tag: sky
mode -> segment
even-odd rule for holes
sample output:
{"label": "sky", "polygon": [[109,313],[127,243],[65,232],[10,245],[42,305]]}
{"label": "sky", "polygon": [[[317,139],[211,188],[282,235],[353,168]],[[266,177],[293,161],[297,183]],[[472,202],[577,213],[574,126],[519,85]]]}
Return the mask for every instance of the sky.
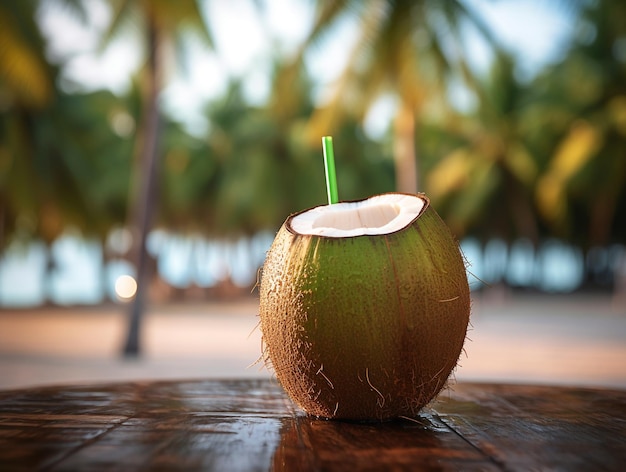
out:
{"label": "sky", "polygon": [[[201,112],[202,105],[223,93],[229,77],[245,77],[244,90],[251,102],[262,103],[269,90],[270,59],[277,49],[287,54],[293,53],[310,29],[314,12],[314,3],[310,0],[267,0],[263,12],[259,11],[250,0],[208,0],[202,3],[205,16],[215,37],[215,52],[191,38],[189,44],[191,64],[185,74],[173,76],[162,96],[162,104],[171,116],[184,122],[190,131],[200,134],[207,129],[208,124]],[[98,36],[108,25],[111,15],[105,0],[85,0],[89,14],[88,25],[83,25],[72,15],[49,2],[40,14],[40,22],[51,43],[49,54],[54,58],[66,58],[65,77],[87,91],[105,87],[122,94],[128,88],[132,74],[141,61],[141,51],[128,46],[128,41],[122,38],[102,52],[98,51]],[[520,58],[518,74],[521,78],[530,78],[543,66],[559,58],[572,31],[573,19],[570,11],[553,3],[534,0],[465,0],[466,4],[481,15],[503,45]],[[307,58],[309,71],[318,83],[318,99],[322,100],[346,62],[357,35],[356,24],[343,20],[333,31]],[[375,136],[383,131],[393,112],[394,101],[383,97],[374,107],[366,124],[366,130]],[[485,69],[489,62],[487,49],[477,36],[469,34],[468,38],[473,62],[478,69]]]}

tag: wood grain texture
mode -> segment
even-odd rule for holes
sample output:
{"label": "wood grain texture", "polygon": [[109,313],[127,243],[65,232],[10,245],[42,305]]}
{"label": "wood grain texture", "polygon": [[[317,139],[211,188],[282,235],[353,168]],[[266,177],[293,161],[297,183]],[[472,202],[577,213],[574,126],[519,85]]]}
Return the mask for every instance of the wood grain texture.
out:
{"label": "wood grain texture", "polygon": [[626,463],[626,391],[517,385],[459,384],[444,393],[415,419],[373,424],[320,420],[306,416],[294,407],[276,382],[264,379],[145,382],[30,389],[0,392],[0,470],[4,472],[42,470],[60,471],[149,470],[282,471],[371,470],[448,470],[489,471],[508,470],[621,471]]}

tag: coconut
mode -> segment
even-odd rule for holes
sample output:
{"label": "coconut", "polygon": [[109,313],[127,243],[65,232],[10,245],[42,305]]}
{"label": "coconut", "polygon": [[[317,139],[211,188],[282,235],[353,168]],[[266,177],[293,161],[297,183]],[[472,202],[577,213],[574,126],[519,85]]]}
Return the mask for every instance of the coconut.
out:
{"label": "coconut", "polygon": [[445,385],[461,353],[469,320],[470,298],[464,262],[457,243],[424,194],[387,193],[359,201],[320,206],[289,216],[278,232],[266,258],[260,285],[260,321],[266,361],[270,363],[278,380],[292,400],[310,415],[326,418],[379,421],[400,417],[414,417]]}

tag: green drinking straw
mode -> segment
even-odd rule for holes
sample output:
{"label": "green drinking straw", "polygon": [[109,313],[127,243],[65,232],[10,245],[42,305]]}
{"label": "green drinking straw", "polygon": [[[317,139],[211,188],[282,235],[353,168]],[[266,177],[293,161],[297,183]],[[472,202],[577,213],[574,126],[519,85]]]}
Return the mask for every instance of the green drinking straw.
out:
{"label": "green drinking straw", "polygon": [[324,136],[322,140],[325,169],[326,182],[328,199],[329,204],[334,204],[339,202],[338,195],[336,177],[332,139],[332,136]]}

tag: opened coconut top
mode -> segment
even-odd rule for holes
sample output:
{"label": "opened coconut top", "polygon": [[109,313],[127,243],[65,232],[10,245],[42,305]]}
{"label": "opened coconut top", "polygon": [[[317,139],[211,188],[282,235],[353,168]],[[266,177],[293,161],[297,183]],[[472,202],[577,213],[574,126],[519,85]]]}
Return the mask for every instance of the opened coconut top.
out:
{"label": "opened coconut top", "polygon": [[293,231],[300,234],[342,238],[366,235],[377,235],[393,233],[402,229],[409,225],[423,210],[426,200],[416,195],[393,193],[387,193],[356,202],[344,202],[331,205],[318,206],[291,217],[290,226]]}

